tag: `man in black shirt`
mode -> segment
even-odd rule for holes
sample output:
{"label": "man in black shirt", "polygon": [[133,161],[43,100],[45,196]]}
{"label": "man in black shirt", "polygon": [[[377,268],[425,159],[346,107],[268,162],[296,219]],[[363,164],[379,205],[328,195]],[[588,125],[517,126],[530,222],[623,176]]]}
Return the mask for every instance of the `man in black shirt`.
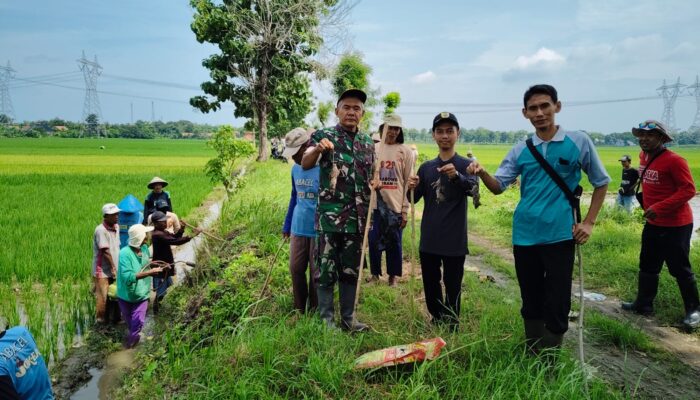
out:
{"label": "man in black shirt", "polygon": [[623,168],[621,182],[616,202],[619,207],[623,207],[628,213],[631,212],[635,193],[635,187],[639,177],[637,169],[631,167],[631,159],[629,155],[624,155],[619,160]]}
{"label": "man in black shirt", "polygon": [[[160,302],[165,295],[168,289],[172,284],[172,277],[174,274],[174,259],[171,246],[178,246],[189,242],[193,237],[183,235],[184,231],[184,223],[179,231],[174,234],[169,233],[166,229],[167,225],[167,215],[161,211],[154,211],[151,216],[151,220],[154,225],[154,229],[152,233],[153,255],[153,261],[160,261],[171,266],[163,272],[153,277],[153,287],[156,291],[156,298],[153,307],[154,313],[158,312]],[[196,229],[194,234],[198,234],[202,231]]]}
{"label": "man in black shirt", "polygon": [[[476,176],[466,175],[466,169],[471,161],[457,154],[454,147],[459,137],[459,125],[454,113],[442,112],[433,119],[432,135],[439,148],[439,156],[421,165],[416,176],[409,178],[408,189],[415,189],[415,202],[423,198],[425,203],[421,224],[420,255],[421,267],[426,304],[434,323],[448,322],[454,330],[458,327],[459,320],[461,288],[465,258],[468,253],[467,242],[467,198],[476,183]],[[445,288],[445,301],[440,282],[442,278]]]}

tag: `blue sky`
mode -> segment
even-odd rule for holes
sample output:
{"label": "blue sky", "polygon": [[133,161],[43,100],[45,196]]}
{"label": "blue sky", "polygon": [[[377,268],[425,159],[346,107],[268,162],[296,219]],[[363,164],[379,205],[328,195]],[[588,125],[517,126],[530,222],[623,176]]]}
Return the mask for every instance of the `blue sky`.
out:
{"label": "blue sky", "polygon": [[[400,91],[404,104],[398,109],[408,127],[427,128],[434,114],[444,110],[456,112],[463,126],[508,130],[531,128],[519,111],[523,91],[531,84],[545,82],[557,86],[564,106],[558,121],[566,127],[605,132],[628,130],[633,124],[649,117],[660,118],[662,111],[661,99],[571,107],[566,102],[619,99],[654,96],[663,79],[692,83],[700,72],[700,9],[693,0],[601,0],[520,2],[516,1],[433,1],[364,0],[355,7],[350,18],[350,41],[343,47],[360,51],[373,69],[372,84],[383,92]],[[210,46],[198,44],[189,28],[192,12],[186,1],[164,0],[106,2],[91,0],[76,1],[0,0],[0,64],[10,61],[20,79],[64,72],[50,81],[63,86],[85,87],[76,62],[84,49],[89,59],[96,55],[104,70],[98,82],[98,90],[170,100],[154,100],[156,118],[166,120],[187,119],[199,122],[242,124],[233,119],[231,104],[213,115],[196,112],[185,103],[198,91],[138,83],[114,78],[118,76],[176,83],[193,88],[208,77],[200,61],[214,50]],[[10,86],[16,119],[82,118],[83,91],[17,81]],[[135,119],[151,119],[151,100],[100,94],[103,118],[111,122],[129,122],[132,102]],[[675,108],[678,128],[688,128],[695,114],[696,106],[693,97],[680,97]],[[317,100],[331,99],[328,83],[314,83]],[[475,104],[504,104],[504,110],[471,106]]]}

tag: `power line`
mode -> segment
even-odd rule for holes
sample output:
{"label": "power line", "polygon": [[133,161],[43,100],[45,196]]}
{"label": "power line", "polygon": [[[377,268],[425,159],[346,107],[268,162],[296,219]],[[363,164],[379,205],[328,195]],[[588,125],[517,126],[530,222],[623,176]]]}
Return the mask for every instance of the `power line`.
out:
{"label": "power line", "polygon": [[115,79],[157,86],[161,86],[171,88],[183,89],[190,90],[201,90],[200,86],[187,85],[179,83],[173,82],[160,81],[148,79],[129,77],[117,75],[107,74],[103,74],[103,76],[108,77]]}
{"label": "power line", "polygon": [[[77,76],[70,77],[58,78],[43,80],[37,80],[32,83],[26,83],[19,82],[9,87],[12,89],[21,89],[29,87],[33,87],[47,83],[45,82],[52,83],[61,83],[78,81],[83,79],[82,75],[75,75]],[[17,78],[14,79],[17,80]]]}
{"label": "power line", "polygon": [[[133,98],[137,98],[149,100],[155,100],[174,103],[188,104],[190,103],[185,101],[162,98],[123,93],[108,91],[100,90],[96,90],[96,93],[117,96]],[[30,82],[34,82],[39,84],[46,85],[63,88],[67,89],[74,90],[84,91],[86,89],[80,87],[70,86],[54,83],[37,81],[21,78],[15,78],[15,80],[18,80]]]}

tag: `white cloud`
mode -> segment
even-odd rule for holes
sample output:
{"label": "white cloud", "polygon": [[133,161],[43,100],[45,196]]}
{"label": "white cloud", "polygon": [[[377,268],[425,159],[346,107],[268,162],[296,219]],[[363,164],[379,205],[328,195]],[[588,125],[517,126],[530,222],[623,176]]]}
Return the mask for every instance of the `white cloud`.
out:
{"label": "white cloud", "polygon": [[429,70],[428,71],[418,74],[410,78],[411,82],[418,84],[421,84],[433,82],[437,77],[436,74]]}
{"label": "white cloud", "polygon": [[544,47],[541,47],[535,54],[528,56],[519,56],[516,60],[513,68],[519,70],[526,70],[534,68],[556,68],[564,64],[566,61],[565,57],[554,51]]}

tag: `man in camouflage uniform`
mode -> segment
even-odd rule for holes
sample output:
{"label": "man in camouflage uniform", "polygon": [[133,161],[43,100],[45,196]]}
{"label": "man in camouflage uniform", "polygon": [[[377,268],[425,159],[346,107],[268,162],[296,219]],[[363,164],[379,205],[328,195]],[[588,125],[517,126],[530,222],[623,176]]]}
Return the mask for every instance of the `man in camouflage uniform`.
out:
{"label": "man in camouflage uniform", "polygon": [[366,325],[358,322],[354,316],[354,306],[367,212],[370,200],[370,181],[374,159],[374,145],[370,136],[359,131],[358,125],[364,113],[364,103],[367,97],[361,90],[351,89],[341,94],[338,100],[335,113],[339,120],[338,126],[320,129],[314,133],[302,160],[302,168],[309,169],[318,163],[320,167],[319,199],[315,219],[317,233],[316,262],[320,272],[318,292],[318,310],[321,317],[329,326],[333,326],[334,312],[333,300],[335,283],[338,282],[340,310],[343,330],[360,331],[367,329]]}

